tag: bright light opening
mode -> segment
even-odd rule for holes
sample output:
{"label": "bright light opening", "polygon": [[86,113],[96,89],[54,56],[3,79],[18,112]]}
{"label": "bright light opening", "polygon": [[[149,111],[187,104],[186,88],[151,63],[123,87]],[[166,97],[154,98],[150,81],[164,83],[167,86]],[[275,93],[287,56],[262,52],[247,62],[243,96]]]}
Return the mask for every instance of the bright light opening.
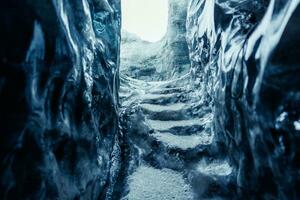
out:
{"label": "bright light opening", "polygon": [[122,28],[127,31],[133,33],[137,35],[144,40],[148,41],[153,42],[159,41],[166,33],[167,29],[168,13],[168,0],[122,0]]}

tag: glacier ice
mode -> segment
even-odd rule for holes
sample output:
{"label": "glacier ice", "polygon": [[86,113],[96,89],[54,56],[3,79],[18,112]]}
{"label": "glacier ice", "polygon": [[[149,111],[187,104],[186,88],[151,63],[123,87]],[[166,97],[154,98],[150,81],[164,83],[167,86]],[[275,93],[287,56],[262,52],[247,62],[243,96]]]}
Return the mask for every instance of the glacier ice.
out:
{"label": "glacier ice", "polygon": [[120,156],[117,150],[119,144],[117,140],[119,133],[118,112],[117,108],[118,100],[118,74],[120,31],[120,2],[116,0],[112,1],[102,0],[84,0],[80,1],[64,0],[55,0],[23,1],[14,0],[1,2],[0,11],[0,44],[0,143],[1,151],[0,160],[1,164],[0,177],[0,199],[98,199],[109,198],[113,193],[117,175]]}
{"label": "glacier ice", "polygon": [[0,199],[188,199],[298,199],[300,195],[298,190],[300,181],[299,174],[300,80],[299,76],[300,30],[300,0],[169,0],[168,27],[165,37],[157,43],[147,42],[130,33],[123,31],[121,40],[121,13],[120,0],[83,0],[79,1],[63,0],[23,0],[11,0],[1,3],[0,12],[0,163]]}

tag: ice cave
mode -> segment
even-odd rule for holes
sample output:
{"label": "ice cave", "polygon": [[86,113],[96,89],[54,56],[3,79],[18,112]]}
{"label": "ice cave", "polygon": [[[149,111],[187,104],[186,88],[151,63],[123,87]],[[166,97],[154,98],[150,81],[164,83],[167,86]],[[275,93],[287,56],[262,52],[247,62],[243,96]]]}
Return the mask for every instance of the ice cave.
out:
{"label": "ice cave", "polygon": [[1,2],[0,14],[0,200],[30,199],[69,200],[168,200],[245,199],[300,199],[300,0],[10,0]]}

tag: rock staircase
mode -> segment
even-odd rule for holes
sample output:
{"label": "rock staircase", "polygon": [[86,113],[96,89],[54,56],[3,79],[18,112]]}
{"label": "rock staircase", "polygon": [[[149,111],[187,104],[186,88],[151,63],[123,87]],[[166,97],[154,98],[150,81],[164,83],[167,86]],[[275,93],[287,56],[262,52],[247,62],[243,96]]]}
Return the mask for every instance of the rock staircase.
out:
{"label": "rock staircase", "polygon": [[122,118],[126,119],[124,122],[129,143],[132,161],[137,160],[128,170],[128,178],[126,182],[127,186],[123,199],[136,200],[160,200],[158,199],[172,200],[229,198],[230,190],[233,180],[234,167],[229,162],[225,153],[220,150],[212,129],[213,114],[209,108],[199,104],[199,102],[192,90],[188,87],[189,75],[176,80],[163,82],[154,82],[148,83],[123,77],[120,92],[122,104]]}

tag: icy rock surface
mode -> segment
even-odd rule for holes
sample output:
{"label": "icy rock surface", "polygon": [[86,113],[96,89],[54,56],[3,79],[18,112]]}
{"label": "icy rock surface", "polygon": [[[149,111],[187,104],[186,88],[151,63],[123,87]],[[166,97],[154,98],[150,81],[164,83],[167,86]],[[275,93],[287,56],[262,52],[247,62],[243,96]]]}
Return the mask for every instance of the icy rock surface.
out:
{"label": "icy rock surface", "polygon": [[187,42],[186,41],[186,24],[187,6],[188,0],[173,0],[169,2],[169,13],[167,32],[165,36],[159,41],[154,43],[145,41],[135,35],[124,30],[122,32],[121,59],[121,73],[137,79],[152,81],[165,80],[185,74],[189,71],[190,65]]}
{"label": "icy rock surface", "polygon": [[0,13],[0,118],[0,146],[1,150],[0,159],[1,164],[0,179],[0,199],[103,199],[112,197],[114,185],[118,174],[119,149],[117,145],[118,137],[117,98],[120,31],[120,0],[55,0],[51,1],[41,0],[37,1],[26,0],[22,1],[12,0],[1,2]]}
{"label": "icy rock surface", "polygon": [[[121,182],[124,186],[123,198],[128,199],[152,199],[158,194],[163,194],[165,199],[172,199],[174,193],[168,189],[170,183],[160,184],[165,172],[172,172],[173,182],[182,182],[189,186],[185,198],[202,199],[298,199],[300,195],[297,189],[300,185],[299,170],[299,134],[300,102],[299,83],[300,59],[299,61],[300,8],[298,0],[190,0],[188,6],[186,24],[191,70],[185,75],[169,80],[148,82],[155,76],[153,72],[144,72],[143,78],[122,72],[120,78],[121,122],[125,143],[124,147],[127,166],[123,171],[124,177]],[[144,178],[149,176],[158,178],[150,182],[148,187],[153,187],[152,192],[140,185],[147,185]],[[146,62],[141,66],[147,66]]]}

